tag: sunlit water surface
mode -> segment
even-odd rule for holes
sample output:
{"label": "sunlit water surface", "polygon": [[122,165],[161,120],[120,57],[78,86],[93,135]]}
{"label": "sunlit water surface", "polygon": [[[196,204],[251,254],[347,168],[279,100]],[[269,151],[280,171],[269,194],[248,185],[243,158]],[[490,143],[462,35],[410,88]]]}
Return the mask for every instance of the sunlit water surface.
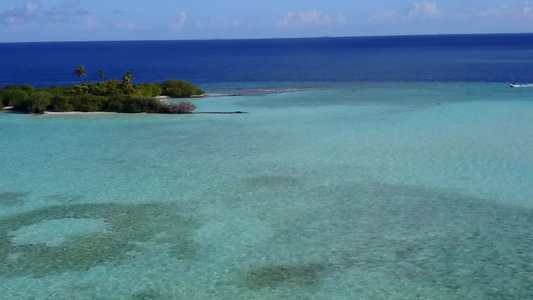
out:
{"label": "sunlit water surface", "polygon": [[249,114],[37,116],[0,113],[2,168],[0,175],[0,293],[4,299],[451,299],[533,299],[533,155],[533,89],[511,89],[502,84],[416,83],[371,83],[338,88],[235,97],[213,97],[195,100],[199,111],[245,111]]}

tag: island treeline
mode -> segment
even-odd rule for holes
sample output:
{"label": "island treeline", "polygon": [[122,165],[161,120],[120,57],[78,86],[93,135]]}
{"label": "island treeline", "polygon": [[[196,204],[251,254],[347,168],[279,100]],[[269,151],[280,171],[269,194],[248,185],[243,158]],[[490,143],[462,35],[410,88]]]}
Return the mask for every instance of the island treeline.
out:
{"label": "island treeline", "polygon": [[[203,95],[204,91],[195,85],[186,81],[170,79],[163,83],[148,83],[132,84],[133,77],[128,71],[122,81],[115,79],[103,82],[91,83],[87,82],[69,86],[56,86],[49,88],[36,88],[28,84],[18,85],[10,85],[0,89],[0,110],[7,106],[12,106],[14,110],[29,113],[41,113],[45,111],[64,112],[72,111],[93,112],[101,111],[127,113],[191,113],[195,108],[194,104],[185,101],[178,104],[166,104],[155,97],[160,96],[168,96],[174,98],[184,98]],[[100,77],[106,76],[101,72]],[[83,71],[80,77],[84,76]]]}

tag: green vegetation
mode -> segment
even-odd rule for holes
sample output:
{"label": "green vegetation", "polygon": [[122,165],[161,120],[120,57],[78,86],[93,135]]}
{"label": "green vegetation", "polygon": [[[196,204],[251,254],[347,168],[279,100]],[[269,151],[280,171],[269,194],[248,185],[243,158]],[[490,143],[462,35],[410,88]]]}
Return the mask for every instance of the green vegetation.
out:
{"label": "green vegetation", "polygon": [[[29,84],[19,85],[10,85],[0,89],[0,110],[7,106],[13,106],[13,110],[37,114],[45,111],[66,112],[71,111],[94,112],[99,111],[129,113],[191,113],[196,107],[188,101],[178,109],[176,105],[167,105],[154,97],[165,95],[175,98],[189,97],[201,95],[205,92],[193,84],[182,80],[168,80],[164,84],[154,83],[147,83],[133,84],[134,77],[130,71],[125,74],[122,81],[115,79],[104,82],[91,83],[87,82],[82,83],[82,78],[88,76],[84,66],[80,65],[75,71],[76,75],[80,78],[80,84],[69,86],[56,86],[49,88],[35,88]],[[107,78],[101,69],[98,74],[101,79]]]}
{"label": "green vegetation", "polygon": [[162,94],[168,96],[176,98],[189,97],[196,95],[201,95],[206,93],[193,84],[185,81],[180,80],[176,80],[170,79],[163,83],[162,88],[163,89]]}

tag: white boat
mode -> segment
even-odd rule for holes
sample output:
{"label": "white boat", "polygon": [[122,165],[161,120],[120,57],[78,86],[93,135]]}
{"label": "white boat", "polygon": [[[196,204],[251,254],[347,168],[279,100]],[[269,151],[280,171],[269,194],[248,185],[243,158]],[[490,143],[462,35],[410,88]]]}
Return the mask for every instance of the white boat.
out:
{"label": "white boat", "polygon": [[520,85],[515,83],[514,83],[510,84],[511,89],[512,88],[516,88],[521,86]]}

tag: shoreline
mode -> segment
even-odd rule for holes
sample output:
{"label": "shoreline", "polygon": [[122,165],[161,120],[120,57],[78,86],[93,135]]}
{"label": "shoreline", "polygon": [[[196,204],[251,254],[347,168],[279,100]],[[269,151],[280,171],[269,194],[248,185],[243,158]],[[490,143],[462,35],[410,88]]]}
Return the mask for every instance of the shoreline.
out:
{"label": "shoreline", "polygon": [[172,99],[170,96],[165,96],[159,95],[161,96],[156,96],[154,97],[155,99],[160,101],[162,102]]}
{"label": "shoreline", "polygon": [[[121,114],[117,112],[108,112],[104,111],[90,112],[75,111],[61,112],[45,111],[41,114],[52,115],[83,115],[88,114],[92,115],[99,114],[105,115],[106,114]],[[175,100],[184,99],[190,99],[205,98],[207,94],[203,94],[201,95],[194,95],[187,98],[174,98],[169,96],[159,95],[161,96],[156,96],[153,98],[161,102],[168,102],[166,101],[177,99]],[[0,110],[1,111],[14,111],[12,106],[5,106],[4,108]],[[146,113],[130,113],[133,114],[148,114]],[[228,112],[220,112],[223,113],[228,113]],[[234,112],[230,112],[229,113],[233,113]]]}
{"label": "shoreline", "polygon": [[193,95],[187,98],[174,98],[169,96],[159,95],[161,96],[156,96],[154,97],[155,99],[160,101],[163,102],[170,100],[188,99],[202,98],[206,97],[206,94],[201,94],[203,95]]}
{"label": "shoreline", "polygon": [[141,114],[158,115],[193,115],[222,114],[248,114],[248,112],[240,111],[218,112],[197,112],[178,114],[156,113],[147,113],[143,112],[139,113],[130,113],[108,112],[83,112],[79,111],[59,112],[46,111],[41,114],[33,114],[36,115],[118,115],[116,114],[125,115],[137,115]]}
{"label": "shoreline", "polygon": [[[41,114],[44,115],[103,115],[122,114],[126,114],[128,113],[108,112],[101,111],[93,112],[71,111],[67,112],[57,112],[49,111],[45,111]],[[147,114],[145,113],[137,113],[138,114]],[[135,113],[131,113],[131,114],[135,114]],[[38,115],[40,114],[36,114],[34,115]]]}

